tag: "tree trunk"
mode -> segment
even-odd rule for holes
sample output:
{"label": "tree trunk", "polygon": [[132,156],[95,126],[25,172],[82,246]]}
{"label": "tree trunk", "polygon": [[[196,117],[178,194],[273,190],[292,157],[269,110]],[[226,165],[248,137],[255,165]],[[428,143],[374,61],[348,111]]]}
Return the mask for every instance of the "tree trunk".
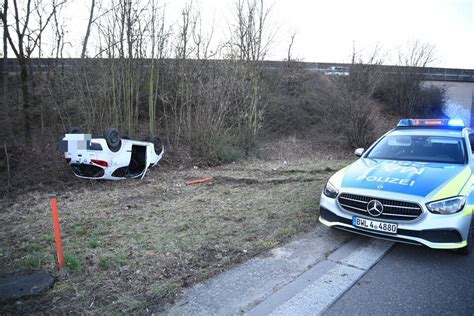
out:
{"label": "tree trunk", "polygon": [[29,102],[28,75],[27,62],[25,58],[19,58],[18,60],[20,67],[20,77],[21,83],[22,99],[23,97],[22,103],[22,107],[23,125],[25,140],[27,144],[31,144],[31,131],[29,113]]}
{"label": "tree trunk", "polygon": [[81,54],[81,58],[83,58],[86,56],[88,40],[90,35],[91,26],[93,21],[94,12],[95,4],[95,0],[92,0],[91,5],[90,14],[86,32],[84,40]]}
{"label": "tree trunk", "polygon": [[8,49],[8,41],[7,37],[8,27],[7,21],[8,11],[8,0],[4,0],[3,12],[4,16],[3,27],[4,28],[3,33],[3,56],[2,81],[3,107],[4,123],[6,128],[6,132],[11,135],[11,128],[9,116],[9,96],[7,92],[8,88],[8,71],[7,67]]}

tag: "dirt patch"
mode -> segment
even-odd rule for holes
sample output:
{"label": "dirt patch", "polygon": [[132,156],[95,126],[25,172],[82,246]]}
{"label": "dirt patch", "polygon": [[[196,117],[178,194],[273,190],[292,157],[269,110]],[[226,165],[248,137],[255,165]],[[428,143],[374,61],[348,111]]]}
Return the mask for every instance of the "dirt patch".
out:
{"label": "dirt patch", "polygon": [[[44,268],[53,272],[58,280],[53,289],[38,297],[0,307],[2,313],[14,312],[18,313],[43,312],[64,313],[81,311],[87,313],[134,312],[156,310],[176,297],[181,289],[208,278],[283,242],[300,232],[311,230],[317,222],[319,196],[325,182],[334,171],[347,164],[347,160],[330,160],[313,157],[309,159],[268,161],[255,160],[208,169],[194,168],[179,170],[154,169],[143,181],[91,182],[77,179],[71,187],[61,192],[57,191],[67,268],[61,273],[55,272],[54,242],[47,192],[31,192],[0,203],[3,213],[0,219],[0,272]],[[183,179],[213,176],[212,182],[186,186]]]}

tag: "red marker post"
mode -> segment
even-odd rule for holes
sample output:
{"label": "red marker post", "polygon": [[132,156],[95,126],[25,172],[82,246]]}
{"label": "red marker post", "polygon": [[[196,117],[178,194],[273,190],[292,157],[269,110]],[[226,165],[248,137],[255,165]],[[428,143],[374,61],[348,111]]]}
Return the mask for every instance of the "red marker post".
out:
{"label": "red marker post", "polygon": [[53,195],[50,199],[50,204],[52,211],[53,225],[54,229],[56,246],[57,254],[59,269],[60,270],[62,269],[64,262],[64,258],[62,246],[61,236],[59,222],[58,209],[57,204],[57,200],[55,195]]}

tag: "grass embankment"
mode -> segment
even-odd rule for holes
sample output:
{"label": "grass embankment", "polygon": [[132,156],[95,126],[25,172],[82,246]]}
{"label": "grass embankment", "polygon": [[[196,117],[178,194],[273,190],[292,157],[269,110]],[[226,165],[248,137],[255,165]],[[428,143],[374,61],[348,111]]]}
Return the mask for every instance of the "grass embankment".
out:
{"label": "grass embankment", "polygon": [[[66,263],[66,268],[60,273],[55,272],[54,240],[47,192],[34,192],[19,196],[13,201],[0,201],[3,213],[0,219],[0,272],[44,268],[55,273],[57,281],[53,289],[40,296],[1,307],[0,312],[42,312],[65,313],[72,311],[99,313],[119,311],[128,312],[155,310],[174,299],[181,289],[208,278],[283,242],[300,232],[311,230],[317,224],[319,195],[327,179],[334,171],[347,164],[346,160],[311,159],[290,162],[247,162],[208,169],[188,169],[179,171],[158,169],[152,171],[142,181],[136,180],[116,182],[90,182],[77,179],[77,187],[66,192],[57,192]],[[188,186],[184,184],[184,178],[214,176],[213,182]]]}

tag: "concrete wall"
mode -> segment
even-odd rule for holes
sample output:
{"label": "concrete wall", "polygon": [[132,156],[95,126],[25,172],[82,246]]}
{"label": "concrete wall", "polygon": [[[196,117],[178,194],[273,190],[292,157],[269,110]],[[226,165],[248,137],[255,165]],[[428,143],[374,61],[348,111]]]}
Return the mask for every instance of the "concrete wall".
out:
{"label": "concrete wall", "polygon": [[453,117],[459,117],[463,119],[466,125],[474,126],[474,111],[474,82],[453,82],[431,81],[424,81],[425,86],[433,86],[442,87],[446,88],[447,93],[446,96],[446,106],[444,111],[448,116]]}

